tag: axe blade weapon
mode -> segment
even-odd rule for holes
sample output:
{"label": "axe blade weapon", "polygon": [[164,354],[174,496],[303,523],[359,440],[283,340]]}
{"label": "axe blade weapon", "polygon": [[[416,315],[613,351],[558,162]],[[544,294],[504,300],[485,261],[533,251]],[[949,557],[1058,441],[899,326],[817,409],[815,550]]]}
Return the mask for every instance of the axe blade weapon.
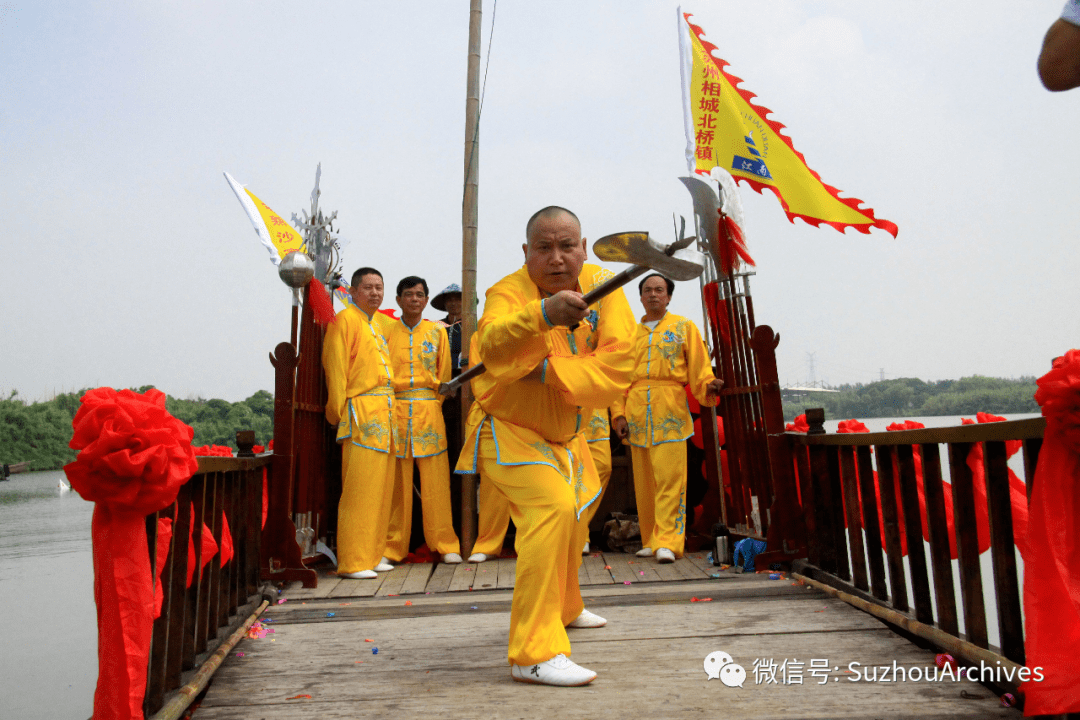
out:
{"label": "axe blade weapon", "polygon": [[[688,247],[697,237],[682,238],[666,246],[655,243],[646,232],[629,232],[605,236],[594,243],[593,249],[596,256],[605,261],[632,263],[631,267],[624,269],[583,296],[586,306],[591,305],[649,271],[656,271],[675,280],[689,280],[698,277],[704,269],[705,259],[702,254]],[[445,396],[453,396],[461,386],[484,373],[487,369],[482,362],[467,369],[451,381],[440,385],[439,393]]]}

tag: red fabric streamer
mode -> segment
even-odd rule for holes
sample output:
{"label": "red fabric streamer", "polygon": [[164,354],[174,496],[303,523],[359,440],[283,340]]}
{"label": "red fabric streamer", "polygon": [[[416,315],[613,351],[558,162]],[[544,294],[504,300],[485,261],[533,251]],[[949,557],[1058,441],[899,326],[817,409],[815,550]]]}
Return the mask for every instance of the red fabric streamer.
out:
{"label": "red fabric streamer", "polygon": [[233,453],[232,449],[227,446],[214,445],[208,445],[193,447],[193,451],[196,456],[204,457],[209,456],[232,457]]}
{"label": "red fabric streamer", "polygon": [[99,677],[94,699],[95,720],[141,719],[155,601],[145,523],[145,517],[174,503],[179,488],[199,467],[191,448],[192,429],[166,412],[164,394],[154,388],[143,394],[104,387],[87,392],[73,420],[74,434],[68,446],[80,452],[74,461],[63,468],[73,488],[85,499],[96,503],[92,523],[95,598],[97,606]]}
{"label": "red fabric streamer", "polygon": [[166,562],[172,535],[172,519],[167,517],[158,518],[156,548],[156,561],[154,591],[154,618],[160,617],[164,596],[161,581],[162,573]]}
{"label": "red fabric streamer", "polygon": [[265,452],[265,447],[257,444],[252,446],[252,452],[256,454],[260,454]]}
{"label": "red fabric streamer", "polygon": [[267,470],[264,466],[262,474],[262,501],[261,528],[265,528],[265,526],[268,514],[268,487]]}
{"label": "red fabric streamer", "polygon": [[[967,459],[967,464],[972,474],[979,553],[983,553],[990,548],[990,539],[988,513],[988,501],[986,491],[986,476],[982,443],[977,443],[972,446]],[[1028,504],[1025,483],[1010,469],[1008,470],[1014,537],[1014,541],[1022,557],[1026,557],[1027,546]],[[976,415],[978,423],[1005,421],[1004,417],[981,412]],[[1023,441],[1006,441],[1006,457],[1010,458],[1019,451]],[[970,418],[962,418],[962,424],[976,424]],[[947,497],[951,498],[951,492]]]}
{"label": "red fabric streamer", "polygon": [[805,414],[800,414],[795,418],[793,423],[789,423],[785,425],[785,430],[788,432],[799,432],[804,433],[808,432],[809,426]]}
{"label": "red fabric streamer", "polygon": [[221,519],[222,525],[222,537],[220,549],[221,551],[221,565],[223,566],[229,562],[234,556],[234,550],[233,541],[226,515],[223,510]]}
{"label": "red fabric streamer", "polygon": [[727,276],[732,275],[740,263],[744,262],[752,266],[756,266],[755,262],[748,252],[742,231],[731,217],[718,210],[719,216],[717,237],[719,241],[718,253],[719,257],[720,269]]}
{"label": "red fabric streamer", "polygon": [[317,324],[324,326],[333,323],[336,317],[331,296],[324,285],[317,279],[313,277],[308,284],[307,300],[311,303],[314,319]]}
{"label": "red fabric streamer", "polygon": [[1035,398],[1048,422],[1039,456],[1031,500],[1028,551],[1025,560],[1024,590],[1026,666],[1041,667],[1044,678],[1041,682],[1026,682],[1021,688],[1025,694],[1025,716],[1062,714],[1080,712],[1080,667],[1074,660],[1080,643],[1080,529],[1076,521],[1080,514],[1080,350],[1073,349],[1054,361],[1053,369],[1039,380]]}

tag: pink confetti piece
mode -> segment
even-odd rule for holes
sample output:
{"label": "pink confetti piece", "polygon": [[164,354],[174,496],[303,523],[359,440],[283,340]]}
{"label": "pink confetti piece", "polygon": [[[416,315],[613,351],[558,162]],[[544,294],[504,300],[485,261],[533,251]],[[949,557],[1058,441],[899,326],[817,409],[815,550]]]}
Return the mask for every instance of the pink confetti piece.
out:
{"label": "pink confetti piece", "polygon": [[627,580],[629,581],[624,581],[623,585],[630,585],[632,584],[631,581]]}
{"label": "pink confetti piece", "polygon": [[280,598],[282,599],[278,599],[277,604],[279,605],[283,604],[288,600],[285,598]]}

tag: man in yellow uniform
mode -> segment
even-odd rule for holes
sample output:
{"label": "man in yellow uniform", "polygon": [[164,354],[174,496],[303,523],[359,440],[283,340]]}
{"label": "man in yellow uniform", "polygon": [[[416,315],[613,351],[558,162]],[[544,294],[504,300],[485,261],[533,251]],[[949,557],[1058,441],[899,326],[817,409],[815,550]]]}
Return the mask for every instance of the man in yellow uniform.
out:
{"label": "man in yellow uniform", "polygon": [[580,429],[583,407],[606,407],[620,396],[630,379],[633,319],[624,295],[619,291],[588,307],[581,296],[613,273],[585,263],[586,247],[576,215],[562,208],[548,206],[534,215],[526,225],[525,267],[501,280],[487,292],[484,314],[478,325],[476,346],[488,372],[472,381],[476,400],[470,411],[465,444],[456,471],[481,474],[508,502],[518,533],[516,543],[518,554],[508,650],[512,678],[517,681],[566,686],[588,684],[596,675],[569,660],[570,645],[565,627],[601,627],[606,621],[584,609],[577,580],[585,531],[579,518],[600,493],[597,472]]}
{"label": "man in yellow uniform", "polygon": [[392,561],[400,561],[409,554],[412,524],[413,473],[414,462],[418,466],[421,479],[421,496],[424,536],[428,548],[448,563],[461,563],[459,540],[453,528],[446,430],[441,408],[442,396],[436,392],[441,382],[449,382],[451,375],[449,342],[445,329],[421,317],[428,300],[428,286],[424,279],[410,275],[397,285],[397,302],[402,311],[401,318],[393,322],[390,330],[389,345],[395,392],[394,443],[398,460],[391,505],[385,556]]}
{"label": "man in yellow uniform", "polygon": [[666,312],[675,283],[657,274],[651,274],[638,285],[645,312],[635,334],[633,381],[623,401],[612,409],[612,427],[620,438],[629,438],[639,522],[643,547],[637,555],[645,557],[655,554],[658,562],[670,563],[683,554],[685,534],[687,466],[686,439],[694,434],[685,391],[687,385],[701,405],[714,406],[723,382],[714,376],[701,335],[691,320]]}
{"label": "man in yellow uniform", "polygon": [[[478,492],[478,508],[479,512],[478,535],[468,562],[483,562],[501,554],[510,518],[509,503],[490,482],[481,477]],[[600,493],[594,502],[588,506],[580,521],[585,525],[586,538],[582,553],[589,553],[588,528],[599,506],[611,476],[612,470],[609,417],[607,409],[583,409],[582,433],[586,439],[600,482]]]}
{"label": "man in yellow uniform", "polygon": [[327,420],[338,427],[337,439],[342,445],[342,494],[339,502],[337,543],[339,576],[358,579],[376,578],[376,572],[390,571],[393,567],[381,560],[386,542],[390,503],[396,462],[393,453],[393,381],[388,348],[376,316],[383,297],[383,279],[376,269],[364,267],[353,273],[350,293],[355,305],[342,310],[328,328],[324,343],[322,359],[327,381],[328,397],[325,412]]}

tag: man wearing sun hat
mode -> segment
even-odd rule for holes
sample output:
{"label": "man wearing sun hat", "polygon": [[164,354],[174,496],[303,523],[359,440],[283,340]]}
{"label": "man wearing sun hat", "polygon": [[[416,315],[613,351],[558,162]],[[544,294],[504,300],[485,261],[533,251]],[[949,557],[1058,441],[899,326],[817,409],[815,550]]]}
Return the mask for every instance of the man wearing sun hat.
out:
{"label": "man wearing sun hat", "polygon": [[456,376],[460,372],[459,361],[461,350],[461,314],[462,292],[461,288],[457,283],[452,283],[444,289],[431,300],[431,306],[440,311],[447,312],[447,316],[440,321],[446,328],[450,343],[452,375]]}

